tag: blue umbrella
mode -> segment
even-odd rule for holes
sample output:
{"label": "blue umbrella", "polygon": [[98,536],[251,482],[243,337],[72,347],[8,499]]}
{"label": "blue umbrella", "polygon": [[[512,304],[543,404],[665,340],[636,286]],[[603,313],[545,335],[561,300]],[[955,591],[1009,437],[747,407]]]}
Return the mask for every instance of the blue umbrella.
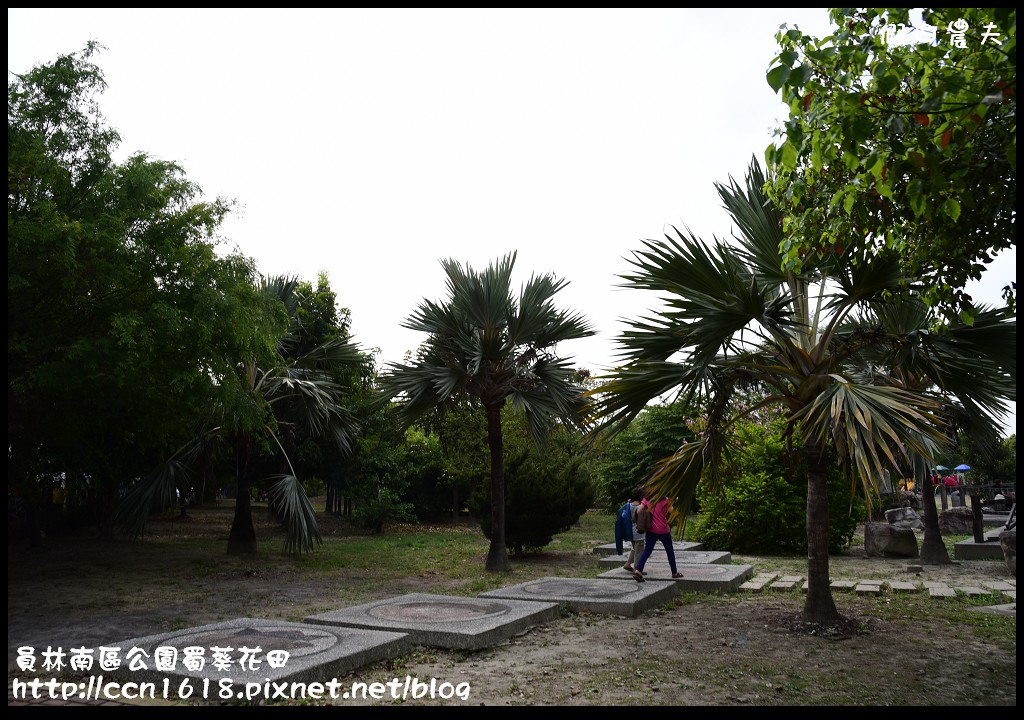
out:
{"label": "blue umbrella", "polygon": [[966,464],[961,464],[954,468],[954,470],[959,471],[965,471],[972,470],[970,466]]}

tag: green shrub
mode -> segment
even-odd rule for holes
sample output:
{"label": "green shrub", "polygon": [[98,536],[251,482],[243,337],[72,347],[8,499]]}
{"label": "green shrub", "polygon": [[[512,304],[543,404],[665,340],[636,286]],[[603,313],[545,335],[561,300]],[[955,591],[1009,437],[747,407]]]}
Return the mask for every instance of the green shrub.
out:
{"label": "green shrub", "polygon": [[400,494],[386,487],[382,487],[376,494],[371,493],[358,501],[353,512],[353,521],[360,527],[367,529],[376,534],[383,532],[384,526],[390,522],[411,522],[416,520],[412,504],[401,500]]}
{"label": "green shrub", "polygon": [[[796,439],[788,446],[777,423],[764,428],[750,423],[738,431],[743,446],[726,470],[724,488],[721,492],[710,492],[702,485],[697,494],[701,512],[696,521],[693,534],[710,548],[742,553],[761,553],[796,554],[807,550],[806,523],[807,478],[800,445]],[[829,505],[829,552],[840,553],[851,541],[858,525],[865,517],[865,506],[861,497],[851,494],[851,488],[834,462],[828,471],[827,486]]]}
{"label": "green shrub", "polygon": [[[552,437],[546,450],[522,449],[505,465],[505,501],[506,545],[513,554],[520,555],[525,552],[538,550],[548,545],[556,534],[569,530],[593,504],[595,495],[589,475],[585,456],[578,452],[577,441],[565,430]],[[490,482],[484,482],[470,498],[469,509],[478,520],[485,535],[491,538],[490,495]]]}

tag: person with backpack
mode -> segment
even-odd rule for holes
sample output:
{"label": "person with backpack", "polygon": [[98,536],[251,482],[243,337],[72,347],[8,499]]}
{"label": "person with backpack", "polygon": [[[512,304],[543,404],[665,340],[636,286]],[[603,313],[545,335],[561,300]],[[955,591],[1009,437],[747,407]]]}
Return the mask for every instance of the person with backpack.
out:
{"label": "person with backpack", "polygon": [[644,498],[636,510],[637,528],[645,527],[647,538],[644,551],[638,562],[634,565],[633,578],[638,582],[644,582],[644,566],[652,553],[656,542],[660,541],[665,548],[673,579],[682,578],[682,574],[678,572],[674,552],[674,547],[668,520],[668,516],[672,507],[669,497],[665,497],[652,505],[648,499]]}
{"label": "person with backpack", "polygon": [[[642,528],[638,527],[636,521],[636,512],[644,497],[644,492],[642,488],[632,490],[628,504],[629,519],[631,527],[632,541],[626,563],[622,568],[631,573],[642,555],[645,547],[646,527]],[[627,510],[627,505],[622,507]]]}

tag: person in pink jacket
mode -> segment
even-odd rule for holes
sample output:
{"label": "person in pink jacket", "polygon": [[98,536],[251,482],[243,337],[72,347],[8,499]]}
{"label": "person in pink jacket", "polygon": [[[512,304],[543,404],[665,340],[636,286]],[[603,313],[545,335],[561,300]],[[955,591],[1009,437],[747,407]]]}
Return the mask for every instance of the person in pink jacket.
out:
{"label": "person in pink jacket", "polygon": [[633,578],[638,582],[644,582],[643,571],[646,563],[653,551],[656,542],[660,541],[665,548],[672,573],[672,578],[681,578],[682,574],[678,572],[674,552],[674,547],[668,520],[668,516],[672,508],[672,504],[668,497],[664,497],[652,506],[646,497],[641,504],[647,507],[651,515],[650,525],[643,554],[640,559],[634,566]]}

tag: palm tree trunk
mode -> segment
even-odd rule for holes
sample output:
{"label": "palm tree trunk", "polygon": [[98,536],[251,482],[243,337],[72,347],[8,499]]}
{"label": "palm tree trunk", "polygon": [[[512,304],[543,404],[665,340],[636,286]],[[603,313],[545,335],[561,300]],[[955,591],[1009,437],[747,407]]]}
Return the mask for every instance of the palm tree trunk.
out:
{"label": "palm tree trunk", "polygon": [[924,458],[914,456],[915,487],[922,487],[922,507],[924,531],[920,556],[921,563],[931,565],[951,564],[951,560],[942,539],[938,521],[938,514],[935,504],[934,487]]}
{"label": "palm tree trunk", "polygon": [[823,446],[809,439],[804,449],[808,478],[808,489],[806,515],[808,550],[808,570],[807,593],[803,613],[803,621],[832,627],[838,625],[843,618],[837,610],[831,593],[829,572],[827,476]]}
{"label": "palm tree trunk", "polygon": [[490,572],[504,572],[511,570],[505,540],[504,468],[501,417],[502,402],[485,406],[487,417],[488,441],[491,458],[491,532],[490,545],[484,569]]}
{"label": "palm tree trunk", "polygon": [[252,446],[252,438],[243,432],[237,439],[237,489],[233,521],[229,536],[228,554],[256,554],[257,550],[255,531],[252,519],[250,494],[254,461],[254,454]]}

